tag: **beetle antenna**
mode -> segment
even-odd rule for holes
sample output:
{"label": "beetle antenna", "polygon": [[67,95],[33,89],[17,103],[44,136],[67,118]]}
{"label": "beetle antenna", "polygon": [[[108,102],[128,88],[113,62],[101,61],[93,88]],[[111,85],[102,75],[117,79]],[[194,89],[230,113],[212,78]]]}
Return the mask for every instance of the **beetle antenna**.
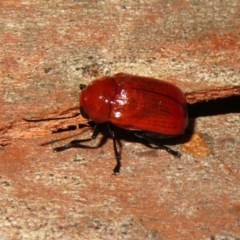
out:
{"label": "beetle antenna", "polygon": [[87,87],[86,86],[85,84],[80,84],[79,87],[80,90],[82,90]]}

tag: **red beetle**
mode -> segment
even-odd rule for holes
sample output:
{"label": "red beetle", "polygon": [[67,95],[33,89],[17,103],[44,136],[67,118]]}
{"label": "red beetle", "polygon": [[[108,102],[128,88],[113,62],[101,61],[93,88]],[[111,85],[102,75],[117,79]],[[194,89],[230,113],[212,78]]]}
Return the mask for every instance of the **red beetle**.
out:
{"label": "red beetle", "polygon": [[146,139],[150,145],[154,145],[163,148],[176,157],[180,157],[180,153],[173,150],[166,146],[159,146],[154,139],[160,138],[177,136],[183,134],[187,126],[188,118],[185,97],[181,90],[174,85],[169,83],[152,78],[131,75],[122,73],[118,73],[112,77],[106,77],[93,81],[80,92],[80,111],[83,116],[96,124],[91,138],[79,140],[75,140],[64,146],[55,148],[56,151],[61,151],[71,147],[80,146],[79,144],[96,138],[99,132],[99,124],[107,124],[108,128],[113,140],[114,151],[117,163],[114,169],[115,173],[120,171],[121,164],[120,160],[121,158],[120,153],[117,148],[117,140],[115,135],[114,126],[131,131],[138,137]]}

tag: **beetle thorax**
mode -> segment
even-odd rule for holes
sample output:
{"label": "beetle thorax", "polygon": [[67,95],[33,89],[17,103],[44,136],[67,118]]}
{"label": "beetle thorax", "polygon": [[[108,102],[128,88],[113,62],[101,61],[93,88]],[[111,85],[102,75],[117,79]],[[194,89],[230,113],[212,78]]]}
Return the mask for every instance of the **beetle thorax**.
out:
{"label": "beetle thorax", "polygon": [[81,92],[80,97],[80,106],[89,119],[97,123],[101,123],[108,122],[109,120],[111,109],[111,103],[116,93],[116,87],[114,81],[110,78],[106,78],[98,80],[97,80],[93,82],[86,88]]}

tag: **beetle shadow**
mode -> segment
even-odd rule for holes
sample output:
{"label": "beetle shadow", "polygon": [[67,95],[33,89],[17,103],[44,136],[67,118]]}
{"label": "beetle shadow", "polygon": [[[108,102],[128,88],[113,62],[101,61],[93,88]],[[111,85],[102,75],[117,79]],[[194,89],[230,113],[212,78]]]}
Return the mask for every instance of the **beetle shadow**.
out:
{"label": "beetle shadow", "polygon": [[[179,158],[181,155],[179,152],[175,151],[168,147],[169,146],[176,145],[180,143],[186,142],[187,140],[186,136],[170,137],[163,136],[154,134],[150,141],[144,137],[139,137],[139,133],[143,133],[138,131],[130,131],[114,126],[112,126],[114,132],[115,138],[117,145],[117,152],[121,157],[122,151],[122,146],[121,139],[128,142],[141,144],[149,148],[154,149],[162,149]],[[92,138],[90,135],[89,138],[72,140],[72,141],[64,145],[56,147],[53,150],[56,152],[61,152],[72,148],[87,149],[95,149],[100,148],[106,143],[108,139],[112,139],[112,135],[109,131],[109,127],[108,124],[100,124],[99,127],[99,132],[101,136],[95,137],[99,139]],[[42,146],[45,145],[54,143],[59,141],[57,140],[42,144]],[[87,144],[87,143],[92,141],[97,142],[95,146]],[[94,124],[90,126],[94,129]],[[118,166],[119,170],[120,172],[120,166]],[[116,152],[115,157],[116,159]],[[100,137],[100,141],[99,138]]]}
{"label": "beetle shadow", "polygon": [[[191,137],[194,127],[194,120],[190,121],[190,122],[185,134],[183,135],[173,137],[171,136],[160,135],[148,133],[147,137],[146,138],[144,134],[147,132],[135,131],[131,131],[127,130],[114,126],[113,127],[115,134],[115,135],[118,140],[120,147],[122,147],[121,142],[121,140],[132,143],[136,143],[141,144],[149,148],[156,149],[165,149],[166,151],[166,145],[171,146],[182,144],[186,142],[188,142]],[[107,139],[111,137],[106,126],[103,126],[101,130],[102,135]]]}

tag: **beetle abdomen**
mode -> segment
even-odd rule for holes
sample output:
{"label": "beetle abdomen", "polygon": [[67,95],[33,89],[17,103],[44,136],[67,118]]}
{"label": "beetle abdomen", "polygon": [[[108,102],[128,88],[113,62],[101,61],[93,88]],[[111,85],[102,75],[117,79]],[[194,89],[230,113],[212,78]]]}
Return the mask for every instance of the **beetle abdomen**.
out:
{"label": "beetle abdomen", "polygon": [[150,78],[141,77],[124,74],[118,74],[114,76],[117,87],[116,95],[113,101],[110,118],[111,123],[119,127],[131,130],[137,130],[151,132],[163,135],[175,136],[183,133],[187,125],[187,115],[185,98],[180,89],[173,85],[166,82]]}

